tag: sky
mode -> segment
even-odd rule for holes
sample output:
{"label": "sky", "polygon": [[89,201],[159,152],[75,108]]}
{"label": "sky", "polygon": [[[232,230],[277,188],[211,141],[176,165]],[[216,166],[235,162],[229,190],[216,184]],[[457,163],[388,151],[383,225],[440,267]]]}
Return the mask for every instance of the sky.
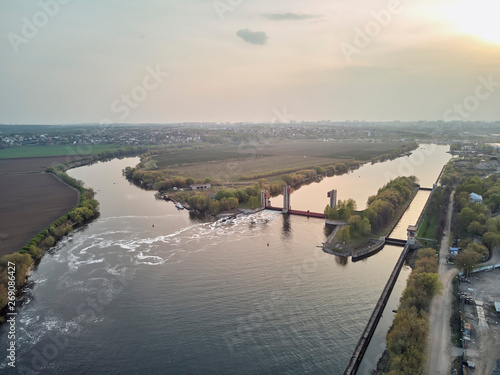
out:
{"label": "sky", "polygon": [[135,123],[333,121],[389,121],[393,120],[500,121],[500,4],[499,0],[227,0],[50,0],[28,1],[0,0],[0,124]]}

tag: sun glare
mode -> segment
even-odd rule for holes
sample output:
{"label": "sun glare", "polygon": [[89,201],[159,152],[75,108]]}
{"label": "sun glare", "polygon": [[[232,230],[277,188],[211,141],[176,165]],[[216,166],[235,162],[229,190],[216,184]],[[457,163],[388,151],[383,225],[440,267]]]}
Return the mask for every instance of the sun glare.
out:
{"label": "sun glare", "polygon": [[499,20],[500,12],[500,0],[460,0],[452,3],[445,8],[445,17],[451,20],[459,31],[467,34],[474,35],[482,39],[492,42],[500,44],[500,24]]}

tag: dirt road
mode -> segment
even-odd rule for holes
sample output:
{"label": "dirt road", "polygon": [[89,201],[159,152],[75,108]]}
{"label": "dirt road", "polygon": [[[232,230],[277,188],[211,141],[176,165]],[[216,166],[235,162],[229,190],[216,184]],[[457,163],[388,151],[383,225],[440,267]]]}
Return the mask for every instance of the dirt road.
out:
{"label": "dirt road", "polygon": [[439,278],[444,287],[443,293],[435,296],[432,301],[429,315],[430,331],[430,337],[427,356],[428,360],[426,368],[428,375],[447,375],[450,373],[452,357],[452,349],[450,324],[452,293],[453,288],[452,283],[453,279],[458,272],[453,266],[447,265],[446,260],[449,250],[449,237],[453,207],[454,192],[451,193],[449,202],[447,219],[443,239],[442,237],[439,259]]}

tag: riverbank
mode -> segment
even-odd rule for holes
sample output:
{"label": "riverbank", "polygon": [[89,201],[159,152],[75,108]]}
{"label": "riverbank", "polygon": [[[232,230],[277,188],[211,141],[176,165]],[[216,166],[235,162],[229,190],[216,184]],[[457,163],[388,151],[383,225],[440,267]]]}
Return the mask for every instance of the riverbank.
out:
{"label": "riverbank", "polygon": [[[224,155],[218,155],[212,150],[200,160],[199,150],[185,151],[185,162],[176,155],[161,153],[150,153],[142,157],[140,165],[125,168],[124,173],[128,180],[143,188],[172,196],[178,201],[188,203],[194,209],[201,212],[210,212],[215,215],[219,214],[217,205],[209,205],[209,201],[194,204],[188,200],[193,197],[204,200],[208,199],[217,201],[223,206],[222,199],[236,198],[238,203],[226,202],[229,207],[221,207],[221,211],[238,207],[245,208],[261,206],[261,190],[267,190],[270,194],[269,198],[280,195],[286,185],[298,190],[301,186],[320,181],[329,176],[339,176],[352,172],[369,163],[373,164],[396,158],[413,150],[419,146],[415,143],[400,145],[388,144],[367,149],[367,145],[363,143],[337,144],[327,147],[322,142],[297,142],[295,143],[278,143],[265,146],[266,153],[248,156],[244,151],[240,156],[244,159],[234,159],[235,153],[226,153],[232,159],[212,161],[215,157],[224,159]],[[356,154],[362,155],[361,160],[354,159]],[[387,147],[392,151],[380,154]],[[221,190],[225,191],[223,196],[217,196]],[[318,152],[326,154],[318,158]],[[341,158],[334,157],[336,151]]]}
{"label": "riverbank", "polygon": [[[64,172],[68,168],[88,164],[93,161],[89,155],[81,156],[68,155],[64,158],[66,163],[62,163],[61,156],[1,159],[0,164],[2,203],[0,218],[4,223],[0,237],[0,314],[6,312],[7,301],[13,302],[10,298],[19,296],[25,286],[30,272],[40,261],[44,253],[77,227],[97,216],[98,202],[93,199],[94,191],[86,189]],[[9,265],[15,269],[15,277],[9,273]]]}
{"label": "riverbank", "polygon": [[[9,252],[0,257],[0,322],[4,320],[9,299],[12,294],[8,294],[9,281],[15,281],[16,299],[20,294],[26,285],[30,271],[39,263],[45,252],[54,246],[75,229],[89,223],[99,215],[98,208],[99,202],[94,199],[95,193],[91,188],[85,188],[82,182],[71,177],[65,172],[70,169],[92,164],[102,159],[107,159],[110,155],[123,154],[123,150],[112,152],[97,155],[90,155],[66,156],[65,163],[61,163],[60,157],[20,158],[16,159],[6,159],[1,161],[6,171],[12,173],[14,177],[18,176],[32,178],[37,177],[57,182],[46,189],[46,199],[40,199],[37,194],[36,201],[49,206],[42,209],[36,204],[30,205],[28,210],[20,210],[15,206],[16,212],[22,212],[22,217],[35,218],[42,221],[45,228],[25,242],[23,247],[18,251],[13,251],[10,245]],[[47,222],[39,212],[50,212],[52,197],[56,197],[56,202],[64,202],[63,195],[57,189],[58,185],[77,193],[59,214],[57,219]],[[31,169],[23,174],[18,169],[13,167],[11,163],[19,163]],[[9,277],[8,270],[10,264],[15,264],[15,280]],[[40,185],[32,184],[26,186],[40,195]],[[25,225],[19,219],[17,225]],[[20,193],[18,189],[13,191]],[[11,234],[7,238],[15,236]]]}
{"label": "riverbank", "polygon": [[[12,295],[8,293],[9,287],[15,286],[15,296],[18,297],[26,284],[30,270],[38,263],[48,249],[54,246],[62,239],[76,228],[86,224],[98,216],[98,207],[99,203],[94,198],[94,190],[83,188],[82,184],[65,173],[62,165],[58,167],[48,167],[45,173],[54,175],[50,178],[55,178],[59,183],[63,183],[70,187],[78,192],[78,201],[76,205],[64,215],[54,221],[30,240],[26,244],[21,250],[5,255],[0,258],[0,314],[5,315],[7,304]],[[14,265],[15,273],[14,277],[8,273],[10,265]],[[14,282],[15,285],[8,284]]]}
{"label": "riverbank", "polygon": [[[103,347],[98,356],[94,354],[95,343],[111,340],[123,343],[125,362],[119,365],[119,369],[138,371],[137,355],[146,360],[151,371],[161,371],[164,365],[157,354],[173,359],[168,368],[180,372],[188,361],[196,371],[237,371],[243,366],[253,373],[280,372],[301,371],[342,373],[360,333],[399,255],[399,251],[384,251],[366,261],[348,265],[314,247],[325,239],[321,221],[264,212],[255,217],[241,215],[225,223],[191,219],[187,211],[179,211],[171,204],[152,199],[152,193],[135,187],[121,177],[121,170],[127,165],[135,165],[137,158],[79,168],[67,173],[95,188],[102,206],[99,222],[73,234],[71,241],[64,241],[53,255],[45,257],[30,278],[34,287],[25,291],[30,301],[20,310],[19,333],[20,366],[29,366],[33,349],[40,353],[54,335],[54,329],[64,334],[66,326],[80,335],[76,338],[70,337],[64,352],[46,366],[68,372],[77,365],[91,372],[116,370],[111,348]],[[124,334],[120,327],[133,326],[137,316],[167,318],[159,326],[156,319],[146,319],[140,330],[133,330]],[[93,308],[85,304],[85,311],[76,307],[97,296],[106,296],[105,304]],[[313,194],[314,184],[302,189],[313,199],[326,196]],[[28,339],[33,329],[37,331],[38,342]],[[160,341],[144,354],[139,349]],[[176,340],[157,341],[155,337],[176,337]],[[373,186],[362,185],[373,194]],[[76,356],[83,351],[90,356]],[[304,323],[297,328],[297,319]],[[201,319],[197,311],[204,311]]]}

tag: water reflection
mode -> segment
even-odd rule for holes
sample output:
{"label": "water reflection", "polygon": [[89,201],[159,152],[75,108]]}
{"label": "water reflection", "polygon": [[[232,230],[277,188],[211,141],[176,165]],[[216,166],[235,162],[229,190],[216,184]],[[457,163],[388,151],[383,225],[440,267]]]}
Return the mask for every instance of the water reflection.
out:
{"label": "water reflection", "polygon": [[323,229],[324,235],[325,235],[325,239],[329,237],[332,232],[334,228],[329,226],[327,226],[325,225]]}
{"label": "water reflection", "polygon": [[290,215],[286,214],[288,215],[282,215],[283,219],[282,234],[282,239],[286,241],[290,241],[292,238],[292,232],[291,228]]}
{"label": "water reflection", "polygon": [[344,268],[347,267],[349,258],[347,257],[340,256],[334,255],[336,264]]}
{"label": "water reflection", "polygon": [[[397,176],[404,176],[415,175],[423,187],[432,187],[442,168],[450,160],[449,145],[423,145],[413,152],[411,157],[403,157],[393,160],[375,164],[367,163],[351,173],[324,178],[319,182],[300,189],[296,188],[291,197],[291,204],[294,209],[301,210],[308,210],[321,213],[329,202],[327,192],[333,189],[338,190],[338,199],[345,200],[351,198],[355,200],[359,210],[364,210],[368,197],[377,193],[378,189]],[[270,198],[273,205],[278,206],[282,204],[282,196]]]}

